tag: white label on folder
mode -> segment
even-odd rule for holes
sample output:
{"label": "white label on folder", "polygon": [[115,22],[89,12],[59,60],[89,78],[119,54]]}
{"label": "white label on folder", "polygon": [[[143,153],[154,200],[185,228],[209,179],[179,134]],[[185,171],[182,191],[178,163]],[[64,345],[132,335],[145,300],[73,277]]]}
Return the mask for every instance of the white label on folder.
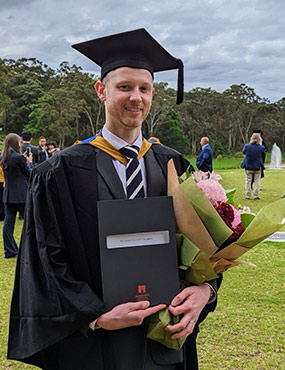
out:
{"label": "white label on folder", "polygon": [[150,245],[167,244],[170,242],[169,233],[168,229],[163,231],[146,232],[138,233],[122,234],[112,235],[108,235],[106,238],[107,249],[123,248],[130,247],[146,246]]}

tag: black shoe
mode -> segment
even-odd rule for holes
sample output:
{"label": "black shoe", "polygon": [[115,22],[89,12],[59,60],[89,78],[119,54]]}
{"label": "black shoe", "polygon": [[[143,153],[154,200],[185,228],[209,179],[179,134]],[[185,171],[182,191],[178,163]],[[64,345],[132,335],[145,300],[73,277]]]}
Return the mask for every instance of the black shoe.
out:
{"label": "black shoe", "polygon": [[281,198],[285,198],[285,194],[284,193],[281,197]]}

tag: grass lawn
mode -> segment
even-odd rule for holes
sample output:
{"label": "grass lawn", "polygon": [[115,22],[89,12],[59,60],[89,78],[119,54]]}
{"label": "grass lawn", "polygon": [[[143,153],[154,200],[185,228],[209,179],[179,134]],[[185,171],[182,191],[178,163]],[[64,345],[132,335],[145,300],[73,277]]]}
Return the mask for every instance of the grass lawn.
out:
{"label": "grass lawn", "polygon": [[[238,266],[224,273],[224,280],[220,290],[218,306],[215,312],[211,314],[201,326],[201,331],[198,337],[198,347],[201,370],[254,369],[262,370],[275,369],[283,369],[285,361],[284,351],[285,345],[285,323],[284,304],[285,299],[284,286],[285,266],[284,257],[285,243],[263,242],[242,257],[241,260],[253,262],[257,267],[245,265]],[[245,200],[244,193],[244,171],[240,169],[220,170],[214,167],[215,171],[221,174],[222,178],[221,184],[226,188],[237,188],[235,199],[237,204],[250,206],[253,212],[257,212],[264,205],[279,199],[285,191],[285,170],[266,170],[264,178],[261,182],[262,189],[260,195],[261,201]],[[15,362],[6,360],[9,307],[14,277],[15,259],[7,260],[1,257],[0,262],[0,369],[30,369],[34,367]],[[17,221],[16,228],[16,237],[19,241],[22,224],[22,221]],[[1,247],[3,252],[3,243],[1,238]],[[2,221],[0,225],[2,231]]]}
{"label": "grass lawn", "polygon": [[258,267],[253,267],[245,265],[236,267],[224,273],[224,280],[219,291],[219,297],[218,306],[214,313],[210,314],[201,327],[201,331],[198,337],[198,347],[201,370],[255,369],[262,370],[284,369],[285,359],[284,353],[285,343],[285,330],[284,326],[285,318],[284,303],[285,299],[284,286],[285,267],[284,260],[284,243],[261,243],[240,259],[254,263]]}

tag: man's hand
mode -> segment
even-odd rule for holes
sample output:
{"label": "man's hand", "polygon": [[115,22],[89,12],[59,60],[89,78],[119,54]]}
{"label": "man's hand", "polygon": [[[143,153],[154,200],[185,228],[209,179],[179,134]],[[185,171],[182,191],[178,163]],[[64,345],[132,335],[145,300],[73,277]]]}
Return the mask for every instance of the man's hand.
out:
{"label": "man's hand", "polygon": [[169,311],[174,315],[179,315],[183,314],[183,316],[180,321],[180,322],[174,325],[169,325],[165,327],[165,330],[175,333],[172,336],[173,339],[180,339],[185,338],[192,333],[194,327],[204,306],[206,305],[209,299],[210,295],[210,290],[211,288],[207,285],[202,285],[200,286],[195,286],[187,287],[174,298],[171,303],[169,307]]}
{"label": "man's hand", "polygon": [[132,326],[140,326],[145,318],[161,310],[167,306],[165,304],[161,304],[156,306],[150,307],[150,301],[142,301],[140,302],[130,302],[119,305],[115,307],[110,311],[103,314],[98,318],[97,323],[98,326],[104,329],[111,330],[115,330]]}
{"label": "man's hand", "polygon": [[32,162],[33,158],[33,154],[31,152],[29,156],[28,157],[26,153],[23,153],[24,158],[25,157],[27,165],[28,165],[29,167]]}

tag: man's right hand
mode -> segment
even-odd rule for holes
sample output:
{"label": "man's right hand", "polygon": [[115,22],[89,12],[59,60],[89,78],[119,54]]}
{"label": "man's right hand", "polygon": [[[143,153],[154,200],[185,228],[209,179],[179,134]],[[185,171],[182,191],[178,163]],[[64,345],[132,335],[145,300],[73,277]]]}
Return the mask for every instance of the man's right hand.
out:
{"label": "man's right hand", "polygon": [[110,311],[103,314],[99,317],[97,321],[97,325],[102,328],[108,330],[115,330],[124,328],[132,326],[140,326],[145,318],[165,308],[166,306],[165,304],[161,304],[151,307],[149,301],[141,301],[139,302],[130,302],[122,304],[116,306]]}

